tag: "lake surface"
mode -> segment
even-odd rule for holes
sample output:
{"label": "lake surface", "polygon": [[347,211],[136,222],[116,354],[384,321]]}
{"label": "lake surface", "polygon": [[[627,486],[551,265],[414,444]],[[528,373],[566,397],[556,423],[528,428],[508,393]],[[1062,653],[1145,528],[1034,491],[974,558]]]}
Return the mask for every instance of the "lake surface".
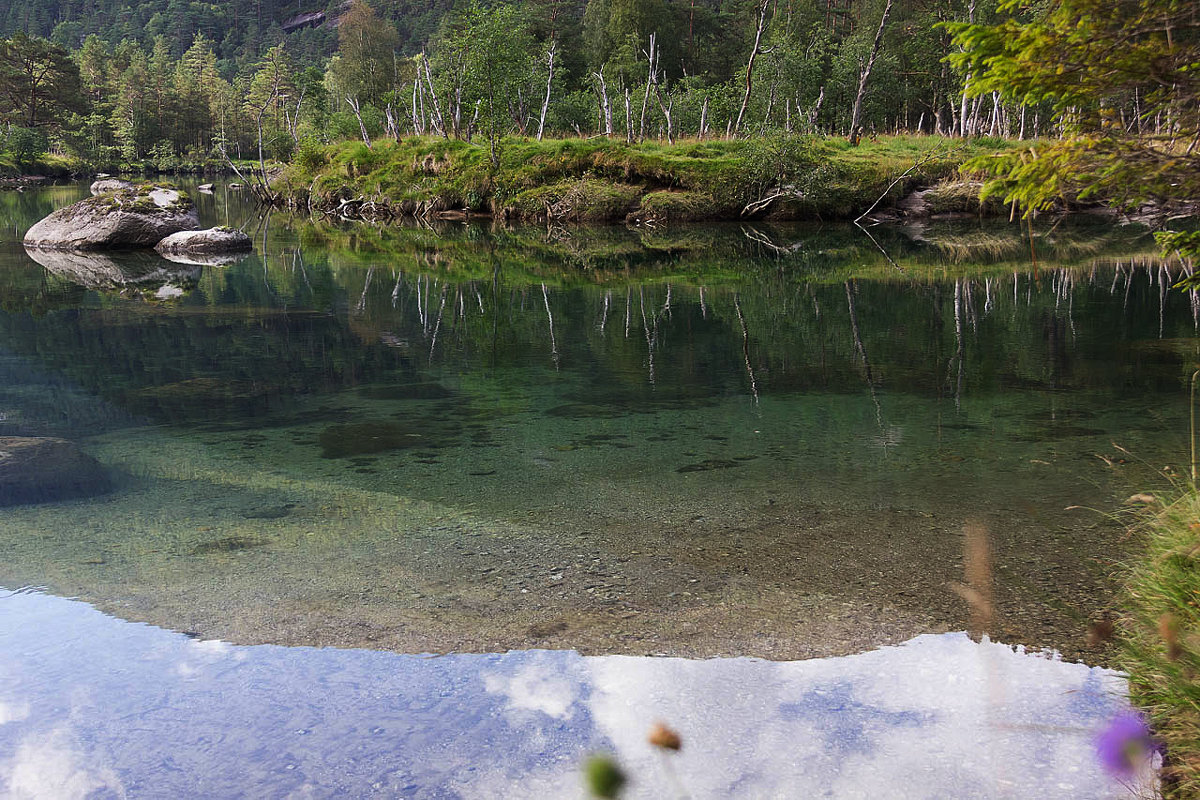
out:
{"label": "lake surface", "polygon": [[[1158,261],[1146,232],[1099,222],[1044,225],[1031,242],[1011,226],[945,221],[906,229],[717,225],[686,229],[502,228],[479,224],[374,226],[260,214],[239,192],[195,193],[204,223],[243,226],[256,240],[255,254],[225,266],[179,266],[148,255],[32,260],[18,244],[25,228],[53,209],[86,195],[84,186],[0,194],[0,436],[59,436],[77,443],[111,472],[114,490],[97,496],[5,507],[0,516],[0,585],[81,599],[117,617],[232,645],[332,646],[413,654],[530,652],[464,665],[550,661],[570,673],[591,656],[756,657],[779,660],[841,656],[969,627],[972,613],[963,599],[964,551],[990,562],[996,640],[1102,664],[1107,652],[1085,634],[1110,607],[1114,564],[1124,554],[1123,500],[1187,472],[1187,382],[1200,359],[1195,298],[1170,289],[1180,267]],[[322,674],[323,657],[296,654],[295,687]],[[0,601],[0,628],[20,626],[29,609]],[[95,613],[78,603],[57,609],[68,621]],[[107,657],[129,664],[118,635]],[[54,660],[44,652],[21,662],[23,670]]]}

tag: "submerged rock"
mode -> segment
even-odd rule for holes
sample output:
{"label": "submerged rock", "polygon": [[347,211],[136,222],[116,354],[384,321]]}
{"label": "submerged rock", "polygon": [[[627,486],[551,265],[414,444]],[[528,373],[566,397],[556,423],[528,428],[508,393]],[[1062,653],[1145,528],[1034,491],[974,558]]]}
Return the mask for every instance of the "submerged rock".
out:
{"label": "submerged rock", "polygon": [[201,270],[199,266],[178,264],[151,253],[124,253],[112,255],[93,252],[43,250],[27,247],[26,254],[48,271],[71,282],[88,288],[105,290],[130,288],[151,289],[165,285],[188,288],[200,278]]}
{"label": "submerged rock", "polygon": [[147,185],[120,189],[83,200],[54,212],[30,228],[24,239],[25,247],[52,250],[96,250],[151,247],[172,233],[200,228],[198,214],[190,198],[175,189]]}
{"label": "submerged rock", "polygon": [[198,191],[206,193],[212,193],[214,189],[214,184],[210,183],[201,184],[197,187]]}
{"label": "submerged rock", "polygon": [[426,429],[421,425],[384,421],[367,422],[330,426],[321,433],[319,439],[323,458],[343,458],[406,449],[424,448],[438,445]]}
{"label": "submerged rock", "polygon": [[105,470],[96,460],[79,450],[77,446],[63,439],[44,437],[0,437],[0,506],[54,501],[95,495],[111,490],[111,482]]}
{"label": "submerged rock", "polygon": [[203,230],[188,230],[172,234],[164,238],[155,245],[155,250],[164,255],[203,255],[241,253],[251,251],[253,246],[250,236],[239,230],[227,227],[217,227]]}

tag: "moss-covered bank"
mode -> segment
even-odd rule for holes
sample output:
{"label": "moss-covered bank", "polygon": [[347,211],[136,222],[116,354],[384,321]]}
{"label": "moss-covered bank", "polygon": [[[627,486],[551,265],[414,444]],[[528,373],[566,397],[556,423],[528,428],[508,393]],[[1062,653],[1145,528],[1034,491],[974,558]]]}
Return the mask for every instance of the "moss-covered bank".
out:
{"label": "moss-covered bank", "polygon": [[[903,136],[877,139],[852,147],[842,140],[811,137],[775,137],[745,141],[700,141],[628,144],[607,139],[507,140],[500,150],[499,164],[492,163],[488,146],[429,137],[377,142],[370,149],[360,141],[300,150],[295,162],[273,186],[278,203],[355,218],[488,214],[508,219],[564,221],[625,221],[652,224],[681,220],[765,218],[782,219],[854,219],[882,198],[884,207],[917,189],[960,178],[959,168],[967,158],[1010,146],[998,140],[952,141],[933,137]],[[952,210],[979,212],[978,195],[968,193]]]}
{"label": "moss-covered bank", "polygon": [[1146,711],[1158,736],[1166,747],[1163,780],[1163,796],[1168,799],[1200,797],[1200,494],[1193,489],[1149,515],[1137,531],[1144,540],[1143,555],[1130,569],[1124,595],[1122,667],[1128,671],[1132,700]]}

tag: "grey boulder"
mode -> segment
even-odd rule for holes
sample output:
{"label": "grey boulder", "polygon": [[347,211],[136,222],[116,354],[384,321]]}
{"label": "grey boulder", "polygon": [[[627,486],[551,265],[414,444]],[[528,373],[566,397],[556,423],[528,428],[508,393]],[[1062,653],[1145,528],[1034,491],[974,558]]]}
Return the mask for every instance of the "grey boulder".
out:
{"label": "grey boulder", "polygon": [[249,252],[252,248],[252,242],[249,236],[240,230],[227,227],[218,227],[208,229],[183,231],[169,235],[156,244],[155,249],[163,255],[205,255],[239,253]]}
{"label": "grey boulder", "polygon": [[158,186],[135,186],[92,197],[55,211],[29,229],[24,238],[26,248],[53,250],[95,250],[152,247],[164,238],[179,231],[195,230],[200,227],[198,214],[190,198],[177,190]]}

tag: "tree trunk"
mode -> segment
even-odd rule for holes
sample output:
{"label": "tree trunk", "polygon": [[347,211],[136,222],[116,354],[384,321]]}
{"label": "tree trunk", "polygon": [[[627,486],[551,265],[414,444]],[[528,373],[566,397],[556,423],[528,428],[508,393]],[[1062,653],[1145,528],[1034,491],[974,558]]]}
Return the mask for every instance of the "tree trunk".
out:
{"label": "tree trunk", "polygon": [[422,56],[427,87],[431,98],[434,112],[430,120],[439,134],[448,139],[448,133],[445,126],[440,106],[433,83],[428,60]]}
{"label": "tree trunk", "polygon": [[[360,105],[358,99],[347,96],[347,101],[354,113],[359,123],[361,135],[364,143],[368,149],[372,148],[371,142],[364,122],[360,112]],[[261,121],[260,123],[260,162],[261,160]]]}
{"label": "tree trunk", "polygon": [[649,40],[649,49],[647,53],[649,66],[647,79],[641,112],[639,126],[639,142],[644,138],[645,120],[651,85],[654,80],[656,68],[656,34],[652,33]]}
{"label": "tree trunk", "polygon": [[612,136],[612,113],[607,92],[607,88],[602,71],[593,73],[599,83],[601,108],[606,136]]}
{"label": "tree trunk", "polygon": [[552,39],[548,53],[548,73],[545,96],[539,120],[537,136],[537,140],[541,141],[543,137],[544,128],[550,102],[552,82],[554,75],[554,67],[557,43]]}
{"label": "tree trunk", "polygon": [[868,60],[861,72],[855,100],[852,108],[849,141],[852,146],[858,144],[860,136],[860,125],[861,105],[865,93],[866,85],[882,43],[882,38],[889,18],[893,0],[887,0]]}
{"label": "tree trunk", "polygon": [[[755,61],[760,49],[762,36],[765,29],[769,0],[761,0],[758,9],[759,15],[754,43],[748,61],[746,73],[746,82],[743,100],[733,128],[734,132],[740,131],[751,96],[753,70]],[[890,0],[888,0],[890,9]]]}

